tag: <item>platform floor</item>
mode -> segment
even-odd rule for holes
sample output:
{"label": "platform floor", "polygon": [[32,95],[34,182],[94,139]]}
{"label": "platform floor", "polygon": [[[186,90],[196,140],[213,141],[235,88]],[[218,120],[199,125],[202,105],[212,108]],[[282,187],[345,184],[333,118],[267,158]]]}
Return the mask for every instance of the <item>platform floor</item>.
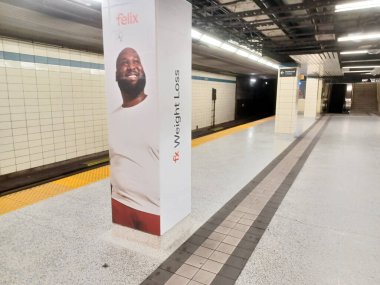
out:
{"label": "platform floor", "polygon": [[[192,213],[173,229],[160,238],[121,228],[111,224],[109,180],[105,179],[10,212],[0,215],[0,284],[141,284],[248,284],[380,284],[380,278],[380,186],[380,118],[373,116],[345,116],[322,117],[306,134],[297,139],[292,135],[274,134],[274,120],[233,132],[194,147],[192,157]],[[184,243],[191,246],[184,249],[182,264],[164,267],[179,248],[184,248]],[[299,130],[306,130],[314,121],[299,119]],[[254,247],[246,242],[251,232],[255,239]],[[252,248],[252,252],[248,255],[245,246]]]}

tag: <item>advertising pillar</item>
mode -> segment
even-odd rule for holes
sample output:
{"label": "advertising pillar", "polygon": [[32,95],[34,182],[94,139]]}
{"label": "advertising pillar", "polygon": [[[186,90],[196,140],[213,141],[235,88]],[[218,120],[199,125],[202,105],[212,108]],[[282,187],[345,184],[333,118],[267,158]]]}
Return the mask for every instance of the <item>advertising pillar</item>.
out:
{"label": "advertising pillar", "polygon": [[110,166],[110,176],[112,199],[112,219],[114,223],[152,234],[162,235],[191,212],[191,4],[184,0],[104,0],[102,5],[104,54],[106,77],[106,92],[108,111]]}

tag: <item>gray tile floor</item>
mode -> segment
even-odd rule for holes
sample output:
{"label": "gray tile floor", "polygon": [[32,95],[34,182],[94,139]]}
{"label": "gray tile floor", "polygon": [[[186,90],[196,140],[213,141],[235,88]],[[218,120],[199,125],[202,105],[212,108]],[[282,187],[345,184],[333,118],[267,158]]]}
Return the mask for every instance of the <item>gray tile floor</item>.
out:
{"label": "gray tile floor", "polygon": [[379,117],[354,116],[334,116],[315,147],[281,205],[256,249],[239,278],[236,284],[380,284],[380,167],[380,121]]}
{"label": "gray tile floor", "polygon": [[[221,268],[219,263],[235,250],[234,246],[246,228],[244,224],[236,223],[236,215],[219,227],[216,234],[198,249],[199,258],[194,258],[178,269],[178,276],[167,284],[186,284],[188,278],[194,279],[189,284],[206,284],[215,278],[216,272],[227,271],[238,276],[237,284],[380,284],[380,277],[378,271],[380,256],[380,214],[378,208],[380,200],[380,174],[379,170],[380,154],[380,121],[378,117],[350,116],[333,116],[307,161],[283,201],[241,273],[233,266]],[[269,122],[248,130],[193,148],[192,187],[193,213],[162,238],[147,238],[132,231],[123,233],[111,224],[108,180],[101,181],[6,215],[0,216],[0,284],[139,284],[151,273],[177,248],[294,140],[293,136],[273,134],[274,122]],[[251,222],[253,216],[240,216],[241,221]],[[238,263],[240,258],[231,259],[228,264]],[[304,130],[312,122],[304,120]],[[232,237],[225,241],[226,230]],[[110,266],[101,267],[105,262]],[[195,269],[201,265],[202,271]],[[247,252],[241,251],[242,257]],[[190,257],[183,256],[184,261]]]}
{"label": "gray tile floor", "polygon": [[[191,282],[198,282],[204,284],[223,285],[234,284],[238,276],[257,245],[276,211],[310,152],[317,141],[328,121],[327,117],[324,117],[299,139],[293,143],[279,156],[273,161],[251,181],[198,230],[157,269],[142,284],[146,285],[157,284],[187,284]],[[227,246],[228,252],[224,251]]]}

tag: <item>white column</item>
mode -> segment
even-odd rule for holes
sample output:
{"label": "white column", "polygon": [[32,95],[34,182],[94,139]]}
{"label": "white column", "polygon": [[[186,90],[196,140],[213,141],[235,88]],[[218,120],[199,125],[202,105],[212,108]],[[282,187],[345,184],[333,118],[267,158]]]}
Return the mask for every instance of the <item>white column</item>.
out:
{"label": "white column", "polygon": [[317,115],[319,115],[321,113],[322,109],[322,91],[324,83],[322,79],[320,79],[319,82],[318,86],[317,103]]}
{"label": "white column", "polygon": [[102,9],[104,53],[106,77],[106,93],[108,109],[110,160],[110,178],[112,193],[112,213],[113,223],[156,235],[162,235],[190,213],[191,209],[191,4],[184,0],[135,0],[103,1]]}
{"label": "white column", "polygon": [[319,80],[318,78],[314,78],[308,77],[306,81],[306,86],[305,103],[305,107],[304,116],[307,117],[312,118],[316,118],[317,112],[318,91],[319,87]]}
{"label": "white column", "polygon": [[380,113],[380,83],[377,83],[377,94],[378,106],[378,110]]}
{"label": "white column", "polygon": [[296,129],[297,119],[297,109],[298,87],[298,78],[299,68],[281,68],[278,73],[277,96],[276,104],[275,127],[275,133],[288,133],[290,134],[295,133]]}

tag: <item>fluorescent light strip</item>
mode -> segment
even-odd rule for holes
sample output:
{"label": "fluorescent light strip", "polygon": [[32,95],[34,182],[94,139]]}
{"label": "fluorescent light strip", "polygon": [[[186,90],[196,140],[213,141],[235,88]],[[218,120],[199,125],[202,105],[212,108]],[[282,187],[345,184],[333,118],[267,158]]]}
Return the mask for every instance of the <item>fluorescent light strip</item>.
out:
{"label": "fluorescent light strip", "polygon": [[343,73],[357,73],[366,72],[370,72],[373,70],[362,70],[360,71],[343,71]]}
{"label": "fluorescent light strip", "polygon": [[209,36],[198,31],[192,28],[191,32],[192,38],[196,40],[199,40],[207,44],[209,44],[220,48],[230,52],[235,53],[243,57],[248,57],[252,60],[256,61],[260,63],[268,66],[275,69],[279,69],[279,65],[265,59],[258,55],[256,51],[250,51],[243,49],[239,49],[233,45],[226,42],[222,43],[219,39]]}
{"label": "fluorescent light strip", "polygon": [[341,68],[348,69],[363,68],[376,68],[380,67],[380,66],[346,66]]}
{"label": "fluorescent light strip", "polygon": [[191,31],[191,35],[193,39],[200,39],[202,35],[203,34],[198,31],[193,29]]}
{"label": "fluorescent light strip", "polygon": [[217,39],[204,34],[200,37],[200,41],[204,42],[211,45],[219,47],[221,46],[222,42]]}
{"label": "fluorescent light strip", "polygon": [[380,6],[380,0],[372,0],[368,1],[362,1],[350,3],[343,4],[337,5],[335,7],[335,12],[342,12],[355,10],[372,8]]}
{"label": "fluorescent light strip", "polygon": [[230,52],[235,53],[237,50],[237,48],[233,46],[226,43],[223,43],[221,47],[223,49]]}
{"label": "fluorescent light strip", "polygon": [[374,33],[372,34],[364,34],[352,35],[344,37],[340,37],[338,38],[338,42],[349,41],[356,41],[367,40],[376,39],[380,38],[380,33]]}
{"label": "fluorescent light strip", "polygon": [[368,50],[359,50],[355,51],[348,51],[340,52],[341,55],[354,54],[363,54],[368,53]]}
{"label": "fluorescent light strip", "polygon": [[259,60],[259,57],[253,54],[251,54],[248,58],[252,60],[257,61]]}
{"label": "fluorescent light strip", "polygon": [[363,64],[364,63],[369,63],[374,61],[378,62],[376,61],[379,61],[379,59],[368,59],[364,60],[345,60],[341,62],[344,63],[355,63],[359,62]]}
{"label": "fluorescent light strip", "polygon": [[247,57],[251,54],[249,52],[245,51],[240,49],[240,51],[239,49],[236,53],[241,56],[246,57]]}

